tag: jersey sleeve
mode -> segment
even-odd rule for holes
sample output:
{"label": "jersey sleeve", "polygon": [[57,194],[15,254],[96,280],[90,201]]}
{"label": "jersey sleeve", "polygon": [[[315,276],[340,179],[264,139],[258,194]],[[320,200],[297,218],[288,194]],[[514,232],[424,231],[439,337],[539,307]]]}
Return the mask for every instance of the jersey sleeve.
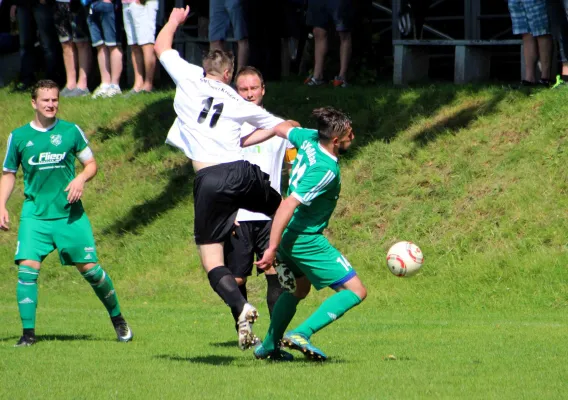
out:
{"label": "jersey sleeve", "polygon": [[162,53],[159,60],[162,65],[177,86],[180,81],[189,79],[194,80],[200,79],[204,77],[204,73],[202,68],[189,63],[180,57],[179,53],[175,50],[171,49],[172,50],[167,50]]}
{"label": "jersey sleeve", "polygon": [[21,157],[17,150],[17,146],[13,138],[13,134],[10,134],[8,138],[7,144],[6,153],[3,164],[3,171],[8,172],[17,172],[19,166],[21,161]]}
{"label": "jersey sleeve", "polygon": [[82,130],[79,126],[75,125],[76,129],[75,142],[75,154],[77,154],[84,150],[84,149],[88,147],[88,140],[86,136]]}
{"label": "jersey sleeve", "polygon": [[334,181],[336,174],[328,168],[314,167],[309,169],[299,180],[297,185],[291,193],[290,195],[294,197],[304,205],[310,205],[315,198],[333,188],[335,184]]}
{"label": "jersey sleeve", "polygon": [[291,143],[292,147],[299,149],[305,140],[317,140],[317,131],[312,129],[298,128],[294,128],[289,131],[288,136],[288,141]]}
{"label": "jersey sleeve", "polygon": [[252,103],[244,100],[240,102],[239,101],[238,114],[241,123],[247,123],[257,128],[264,129],[268,129],[272,128],[282,122],[284,122],[284,120],[271,114],[263,108]]}

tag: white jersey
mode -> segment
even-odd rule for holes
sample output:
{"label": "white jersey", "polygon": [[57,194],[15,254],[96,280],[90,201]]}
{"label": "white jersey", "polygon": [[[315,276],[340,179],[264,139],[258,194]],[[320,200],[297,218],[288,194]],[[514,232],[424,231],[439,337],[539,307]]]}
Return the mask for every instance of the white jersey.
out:
{"label": "white jersey", "polygon": [[174,102],[174,106],[177,116],[165,142],[184,151],[187,157],[195,161],[211,163],[225,163],[244,159],[240,143],[241,126],[246,122],[257,128],[266,129],[272,128],[283,121],[253,103],[247,101],[237,94],[235,90],[222,82],[205,78],[203,69],[189,63],[181,58],[176,50],[167,50],[161,54],[160,61],[176,85],[176,92]]}
{"label": "white jersey", "polygon": [[[286,149],[295,147],[287,140],[276,136],[259,144],[243,148],[242,152],[245,160],[249,161],[250,163],[258,165],[263,172],[267,173],[270,177],[271,186],[281,194],[281,178],[283,161],[286,153]],[[254,221],[271,220],[265,214],[253,212],[240,208],[235,219],[240,222],[247,221]],[[243,137],[253,132],[256,128],[248,124],[244,124],[241,131]]]}

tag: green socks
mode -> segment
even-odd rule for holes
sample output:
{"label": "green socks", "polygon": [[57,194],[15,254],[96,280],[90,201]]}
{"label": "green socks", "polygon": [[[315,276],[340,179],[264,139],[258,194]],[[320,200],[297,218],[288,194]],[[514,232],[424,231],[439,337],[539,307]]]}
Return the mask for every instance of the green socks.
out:
{"label": "green socks", "polygon": [[120,308],[117,296],[110,276],[103,270],[99,264],[98,264],[81,275],[90,283],[98,297],[105,306],[111,317],[114,317],[120,314]]}
{"label": "green socks", "polygon": [[353,292],[349,290],[342,290],[333,295],[323,302],[319,308],[299,326],[292,332],[302,334],[308,338],[315,333],[339,318],[350,309],[361,303],[361,299]]}
{"label": "green socks", "polygon": [[17,296],[18,306],[22,324],[24,329],[31,329],[35,328],[36,311],[37,305],[38,293],[37,282],[39,271],[33,268],[26,266],[19,266],[18,271]]}
{"label": "green socks", "polygon": [[268,352],[272,352],[278,348],[279,342],[292,318],[294,317],[299,300],[289,292],[283,292],[278,298],[274,307],[270,324],[267,334],[262,345]]}

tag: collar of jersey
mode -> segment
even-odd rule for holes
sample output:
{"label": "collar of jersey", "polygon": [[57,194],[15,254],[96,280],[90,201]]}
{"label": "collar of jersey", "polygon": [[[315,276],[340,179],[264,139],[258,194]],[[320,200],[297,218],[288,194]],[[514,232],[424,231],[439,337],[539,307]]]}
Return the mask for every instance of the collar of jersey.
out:
{"label": "collar of jersey", "polygon": [[321,151],[325,154],[329,156],[331,158],[337,163],[338,159],[334,155],[330,153],[318,142],[318,146]]}
{"label": "collar of jersey", "polygon": [[30,126],[35,130],[42,132],[46,132],[50,130],[58,123],[58,119],[56,118],[53,124],[46,128],[42,128],[35,126],[34,122],[32,121],[30,122]]}

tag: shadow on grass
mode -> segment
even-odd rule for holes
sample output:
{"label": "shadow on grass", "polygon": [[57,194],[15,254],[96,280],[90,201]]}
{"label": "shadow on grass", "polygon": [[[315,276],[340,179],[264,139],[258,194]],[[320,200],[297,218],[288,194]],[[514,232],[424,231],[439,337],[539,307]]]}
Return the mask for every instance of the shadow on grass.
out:
{"label": "shadow on grass", "polygon": [[155,358],[172,361],[181,362],[199,363],[203,364],[214,365],[228,365],[237,360],[237,357],[227,356],[221,356],[215,355],[207,356],[185,357],[178,356],[174,355],[158,355],[153,357]]}
{"label": "shadow on grass", "polygon": [[103,339],[94,337],[90,335],[77,335],[55,334],[49,334],[47,335],[37,335],[36,338],[38,342],[45,341],[102,341]]}
{"label": "shadow on grass", "polygon": [[229,348],[237,348],[238,346],[238,342],[235,340],[231,341],[219,342],[215,342],[209,344],[214,347]]}
{"label": "shadow on grass", "polygon": [[132,208],[126,216],[119,220],[109,227],[103,230],[103,234],[114,234],[120,236],[127,233],[132,233],[136,234],[142,228],[150,224],[163,213],[174,208],[182,201],[192,194],[194,172],[191,163],[189,162],[170,171],[169,182],[162,192],[154,198]]}

